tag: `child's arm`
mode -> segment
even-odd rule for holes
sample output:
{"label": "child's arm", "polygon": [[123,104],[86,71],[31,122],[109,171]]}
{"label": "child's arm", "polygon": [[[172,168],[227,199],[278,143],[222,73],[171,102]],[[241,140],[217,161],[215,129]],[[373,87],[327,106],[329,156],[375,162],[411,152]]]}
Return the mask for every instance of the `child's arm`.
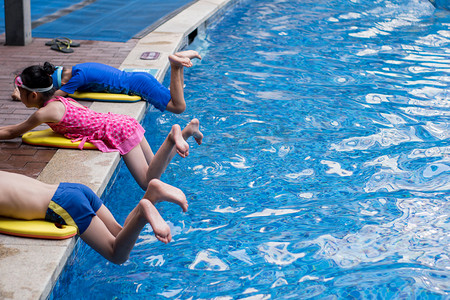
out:
{"label": "child's arm", "polygon": [[65,92],[60,89],[58,90],[54,93],[54,96],[60,96],[64,97],[68,95],[69,94]]}
{"label": "child's arm", "polygon": [[44,123],[49,122],[59,122],[58,116],[46,107],[45,107],[38,110],[30,116],[27,120],[15,125],[9,125],[0,127],[0,140],[8,139],[12,139],[17,137]]}

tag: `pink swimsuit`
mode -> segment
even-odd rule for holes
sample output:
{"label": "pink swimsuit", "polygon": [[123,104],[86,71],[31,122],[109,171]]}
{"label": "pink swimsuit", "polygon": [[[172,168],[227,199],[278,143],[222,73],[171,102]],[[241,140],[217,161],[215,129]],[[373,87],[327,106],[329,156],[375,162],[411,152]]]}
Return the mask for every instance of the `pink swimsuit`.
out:
{"label": "pink swimsuit", "polygon": [[56,97],[46,102],[44,106],[53,101],[61,101],[64,105],[66,110],[64,115],[60,122],[56,123],[46,123],[51,127],[53,131],[62,134],[73,141],[81,141],[79,148],[81,149],[86,141],[90,142],[96,146],[101,152],[108,152],[119,151],[121,155],[125,155],[142,141],[145,130],[134,118],[124,115],[109,113],[102,113],[96,112],[86,107],[79,107],[71,104],[76,101],[70,98]]}

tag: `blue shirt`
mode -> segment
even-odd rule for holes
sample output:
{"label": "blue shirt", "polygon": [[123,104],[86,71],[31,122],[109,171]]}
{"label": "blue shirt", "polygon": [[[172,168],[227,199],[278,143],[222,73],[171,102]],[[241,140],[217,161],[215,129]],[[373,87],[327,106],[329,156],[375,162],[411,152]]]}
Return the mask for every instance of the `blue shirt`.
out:
{"label": "blue shirt", "polygon": [[88,62],[76,65],[72,68],[72,78],[59,89],[69,94],[73,94],[77,90],[81,92],[106,92],[118,94],[133,94],[141,97],[157,108],[162,111],[166,110],[167,105],[171,99],[170,91],[151,75],[145,72],[126,72],[104,64]]}
{"label": "blue shirt", "polygon": [[72,78],[65,84],[61,88],[61,90],[69,94],[73,94],[77,90],[83,92],[87,91],[92,92],[104,92],[128,94],[130,90],[130,73],[125,72],[110,66],[98,63],[83,63],[74,66],[72,69]]}

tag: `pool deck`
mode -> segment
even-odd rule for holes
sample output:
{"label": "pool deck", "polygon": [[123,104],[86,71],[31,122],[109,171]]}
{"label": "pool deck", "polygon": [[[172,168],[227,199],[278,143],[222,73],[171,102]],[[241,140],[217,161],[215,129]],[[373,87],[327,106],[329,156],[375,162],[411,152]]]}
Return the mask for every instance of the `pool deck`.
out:
{"label": "pool deck", "polygon": [[[186,46],[190,38],[203,31],[216,16],[238,0],[199,0],[141,39],[132,39],[125,43],[94,41],[81,41],[80,48],[74,48],[74,53],[66,54],[54,51],[44,44],[48,39],[34,38],[31,44],[23,47],[5,46],[5,36],[0,34],[0,54],[2,65],[0,72],[0,126],[18,123],[26,119],[35,110],[25,108],[21,102],[11,100],[10,95],[13,89],[13,76],[27,66],[49,61],[56,65],[74,65],[78,63],[90,61],[103,63],[120,68],[139,68],[158,69],[157,79],[162,81],[169,67],[168,56]],[[86,184],[100,196],[103,192],[121,159],[119,153],[103,153],[93,150],[72,150],[30,146],[22,144],[21,139],[17,138],[9,141],[0,141],[0,170],[24,174],[47,183],[76,182]],[[0,235],[0,299],[47,299],[78,239],[72,238],[60,241],[31,239]],[[143,118],[147,107],[144,101],[133,103],[81,102],[96,111],[127,114],[139,120]],[[147,51],[156,51],[162,53],[157,61],[141,60],[140,55]],[[44,129],[45,125],[36,129]]]}

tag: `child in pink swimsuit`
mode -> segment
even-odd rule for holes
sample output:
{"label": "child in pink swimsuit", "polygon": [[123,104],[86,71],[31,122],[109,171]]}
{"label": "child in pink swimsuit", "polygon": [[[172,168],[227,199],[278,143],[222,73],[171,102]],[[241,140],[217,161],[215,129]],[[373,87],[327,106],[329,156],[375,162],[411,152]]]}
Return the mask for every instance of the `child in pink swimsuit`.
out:
{"label": "child in pink swimsuit", "polygon": [[[108,152],[119,151],[121,155],[125,155],[143,140],[145,130],[135,119],[126,115],[115,114],[109,113],[105,114],[96,112],[85,107],[81,107],[75,104],[75,100],[58,96],[44,103],[44,107],[50,103],[55,101],[59,101],[65,106],[65,113],[62,119],[58,123],[46,122],[53,131],[64,135],[74,141],[81,141],[79,148],[82,149],[85,142],[88,141],[95,145],[101,152]],[[120,124],[120,126],[110,126],[113,124]]]}
{"label": "child in pink swimsuit", "polygon": [[174,125],[158,151],[154,155],[144,136],[144,130],[138,122],[129,116],[109,113],[98,113],[69,98],[59,97],[52,98],[55,90],[53,86],[51,75],[54,69],[43,66],[32,66],[25,69],[15,80],[15,84],[20,93],[20,100],[27,107],[39,108],[27,120],[18,124],[0,127],[0,139],[11,139],[19,136],[43,123],[47,124],[55,131],[73,140],[81,140],[82,144],[87,141],[97,146],[100,151],[105,152],[117,151],[122,155],[127,166],[135,179],[142,189],[146,190],[149,183],[152,179],[159,179],[175,153],[185,158],[189,153],[189,146],[186,141],[189,137],[193,136],[198,144],[201,144],[203,136],[199,129],[199,120],[193,119],[182,131],[179,125]]}

